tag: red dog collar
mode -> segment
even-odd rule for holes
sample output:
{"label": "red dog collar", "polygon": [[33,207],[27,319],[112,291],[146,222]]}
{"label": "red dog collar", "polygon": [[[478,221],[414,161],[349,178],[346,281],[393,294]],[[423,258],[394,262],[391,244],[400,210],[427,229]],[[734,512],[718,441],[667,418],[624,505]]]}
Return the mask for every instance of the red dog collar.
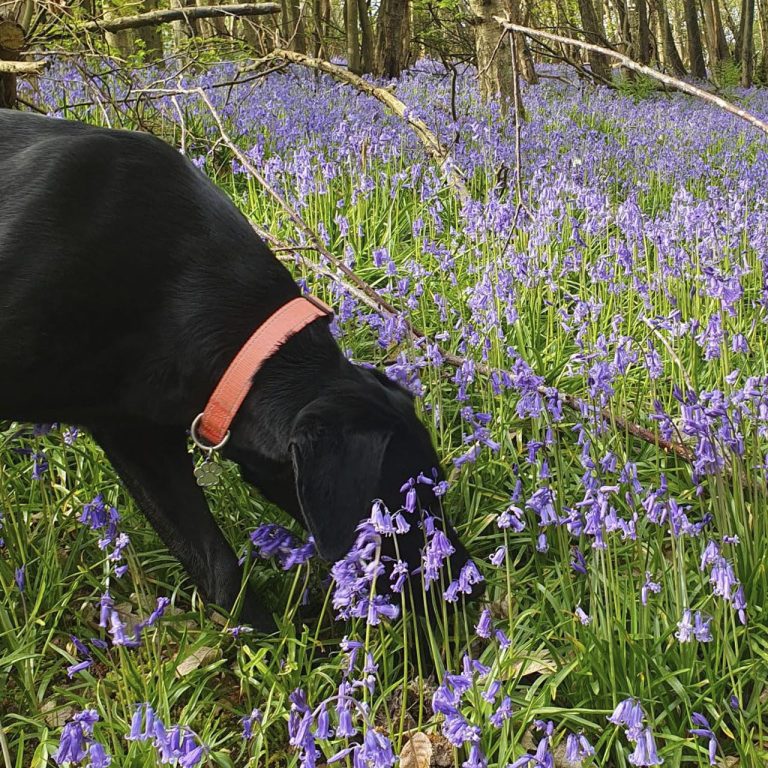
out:
{"label": "red dog collar", "polygon": [[197,416],[191,425],[191,437],[198,446],[208,451],[220,449],[228,441],[230,425],[248,392],[254,375],[285,341],[316,319],[334,314],[329,307],[314,297],[308,296],[293,299],[279,309],[264,322],[247,341],[226,370],[208,401],[204,411]]}

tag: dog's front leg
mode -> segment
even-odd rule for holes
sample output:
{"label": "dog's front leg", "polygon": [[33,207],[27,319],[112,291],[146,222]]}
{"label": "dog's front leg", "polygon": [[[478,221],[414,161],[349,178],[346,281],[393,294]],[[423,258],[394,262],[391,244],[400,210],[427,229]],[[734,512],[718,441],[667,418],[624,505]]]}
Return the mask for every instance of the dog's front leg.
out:
{"label": "dog's front leg", "polygon": [[[241,589],[242,573],[234,553],[212,516],[202,491],[193,477],[193,461],[187,450],[186,431],[180,427],[159,426],[150,422],[126,424],[93,425],[91,431],[143,512],[172,553],[182,564],[205,599],[228,610],[233,609]],[[274,631],[275,625],[271,616],[259,603],[247,588],[240,618],[262,632]]]}

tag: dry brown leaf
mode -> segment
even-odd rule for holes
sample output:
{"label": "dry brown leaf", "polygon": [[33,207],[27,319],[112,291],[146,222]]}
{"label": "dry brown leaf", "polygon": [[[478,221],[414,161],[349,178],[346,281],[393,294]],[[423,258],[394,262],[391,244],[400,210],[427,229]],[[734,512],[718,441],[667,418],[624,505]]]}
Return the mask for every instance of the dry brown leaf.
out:
{"label": "dry brown leaf", "polygon": [[219,659],[222,651],[218,648],[214,648],[206,646],[202,646],[184,659],[176,668],[176,673],[179,677],[183,677],[202,666],[213,662]]}
{"label": "dry brown leaf", "polygon": [[553,674],[556,670],[556,666],[550,655],[546,651],[537,655],[524,658],[514,664],[512,668],[512,673],[510,677],[520,674],[522,676],[534,674]]}
{"label": "dry brown leaf", "polygon": [[400,762],[400,768],[430,768],[433,751],[432,744],[428,736],[420,732],[412,733],[404,746],[399,756]]}
{"label": "dry brown leaf", "polygon": [[49,727],[57,729],[63,727],[65,723],[73,717],[76,712],[75,708],[68,705],[60,706],[56,699],[48,699],[43,702],[41,706],[41,711],[45,722]]}

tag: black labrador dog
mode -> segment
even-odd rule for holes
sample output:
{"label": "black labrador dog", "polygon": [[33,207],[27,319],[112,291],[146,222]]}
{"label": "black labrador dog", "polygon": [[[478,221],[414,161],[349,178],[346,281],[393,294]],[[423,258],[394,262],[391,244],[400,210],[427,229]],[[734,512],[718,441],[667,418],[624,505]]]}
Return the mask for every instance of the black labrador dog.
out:
{"label": "black labrador dog", "polygon": [[[0,418],[33,422],[62,421],[86,427],[98,441],[145,515],[207,600],[230,610],[241,590],[242,576],[236,557],[213,518],[195,477],[188,445],[188,427],[243,344],[274,311],[301,293],[287,269],[277,260],[230,200],[181,154],[151,135],[106,129],[0,109]],[[318,319],[284,343],[255,375],[247,397],[237,413],[223,454],[239,464],[243,477],[312,532],[320,555],[332,561],[344,555],[354,541],[356,527],[376,498],[397,510],[404,480],[440,467],[436,453],[406,391],[379,372],[349,364],[334,341],[326,319]],[[241,618],[262,631],[274,629],[274,621],[253,593],[246,593]],[[417,568],[424,533],[415,527],[399,543],[401,555]],[[455,576],[469,557],[447,521],[444,527],[455,549],[449,565]],[[419,485],[420,504],[438,510],[429,486]]]}

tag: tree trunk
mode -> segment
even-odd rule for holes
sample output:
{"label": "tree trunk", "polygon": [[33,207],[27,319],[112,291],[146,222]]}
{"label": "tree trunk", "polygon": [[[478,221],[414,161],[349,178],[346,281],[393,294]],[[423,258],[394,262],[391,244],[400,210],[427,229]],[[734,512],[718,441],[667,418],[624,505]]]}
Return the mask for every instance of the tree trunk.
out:
{"label": "tree trunk", "polygon": [[724,33],[720,13],[718,0],[703,0],[703,5],[705,28],[705,38],[709,59],[710,69],[715,73],[724,62],[730,60],[730,55]]}
{"label": "tree trunk", "polygon": [[514,96],[513,70],[510,46],[506,41],[499,42],[504,32],[500,25],[494,21],[494,16],[503,16],[505,9],[503,0],[469,0],[470,9],[475,17],[475,40],[480,91],[484,101],[488,102],[498,97],[502,110],[505,114]]}
{"label": "tree trunk", "polygon": [[[598,18],[591,0],[578,0],[584,36],[587,42],[604,46],[606,42],[602,18]],[[607,57],[602,54],[590,51],[588,55],[591,70],[595,76],[607,81],[611,81],[611,71]]]}
{"label": "tree trunk", "polygon": [[305,26],[303,14],[303,8],[299,0],[289,0],[290,18],[290,38],[291,42],[290,49],[296,52],[304,54],[307,52]]}
{"label": "tree trunk", "polygon": [[362,52],[361,65],[362,71],[366,73],[373,71],[375,62],[374,49],[374,37],[368,5],[366,0],[357,0],[358,6],[358,15],[360,20],[361,42],[361,48]]}
{"label": "tree trunk", "polygon": [[761,52],[760,63],[758,69],[758,75],[761,83],[764,85],[768,84],[768,0],[758,0],[758,8],[760,20],[761,42]]}
{"label": "tree trunk", "polygon": [[402,70],[406,58],[404,50],[409,42],[404,40],[402,36],[404,21],[409,13],[409,0],[381,0],[377,22],[376,59],[374,71],[377,75],[392,78],[398,76]]}
{"label": "tree trunk", "polygon": [[697,12],[696,0],[683,0],[684,6],[688,48],[689,64],[692,76],[702,80],[706,79],[706,69],[704,59],[703,48]]}
{"label": "tree trunk", "polygon": [[[210,18],[199,20],[198,24],[199,36],[206,38],[226,37],[228,34],[226,26],[226,22],[224,18]],[[217,0],[195,0],[195,5],[199,7],[209,5],[219,5],[224,4]]]}
{"label": "tree trunk", "polygon": [[[530,84],[536,84],[538,80],[533,59],[528,42],[527,38],[520,33],[513,33],[515,36],[515,46],[517,53],[517,61],[519,71],[524,79]],[[520,0],[507,0],[507,3],[510,19],[514,23],[530,26],[523,18],[520,6]]]}
{"label": "tree trunk", "polygon": [[358,7],[357,0],[345,0],[345,16],[346,36],[347,62],[349,70],[356,74],[361,74],[362,70],[361,65],[361,57],[358,26]]}
{"label": "tree trunk", "polygon": [[[163,50],[162,31],[159,25],[147,26],[138,28],[135,32],[134,39],[134,45],[143,50],[149,60],[158,60],[162,58],[163,54]],[[159,5],[158,0],[144,0],[138,13],[150,12],[159,9]]]}
{"label": "tree trunk", "polygon": [[[197,20],[180,20],[172,22],[172,32],[175,49],[183,49],[191,38],[199,35],[199,32]],[[195,5],[195,0],[170,0],[169,7],[173,9],[178,8],[187,8]]]}
{"label": "tree trunk", "polygon": [[329,0],[313,0],[312,37],[312,48],[314,57],[326,57],[325,43],[328,24],[330,20],[330,4]]}
{"label": "tree trunk", "polygon": [[665,65],[672,70],[673,74],[679,77],[687,76],[687,73],[675,41],[672,27],[667,8],[665,4],[665,0],[655,0],[654,6],[660,26]]}
{"label": "tree trunk", "polygon": [[636,0],[638,19],[638,36],[637,53],[639,63],[646,65],[650,64],[651,56],[651,49],[650,44],[651,40],[648,13],[648,7],[645,0]]}
{"label": "tree trunk", "polygon": [[[0,61],[19,61],[25,44],[25,32],[23,27],[14,21],[0,17]],[[16,75],[11,73],[0,73],[0,108],[13,109],[17,104],[17,82]]]}
{"label": "tree trunk", "polygon": [[741,78],[741,85],[744,87],[751,87],[753,77],[754,27],[755,0],[742,0],[741,9],[741,17],[739,33],[740,42]]}

